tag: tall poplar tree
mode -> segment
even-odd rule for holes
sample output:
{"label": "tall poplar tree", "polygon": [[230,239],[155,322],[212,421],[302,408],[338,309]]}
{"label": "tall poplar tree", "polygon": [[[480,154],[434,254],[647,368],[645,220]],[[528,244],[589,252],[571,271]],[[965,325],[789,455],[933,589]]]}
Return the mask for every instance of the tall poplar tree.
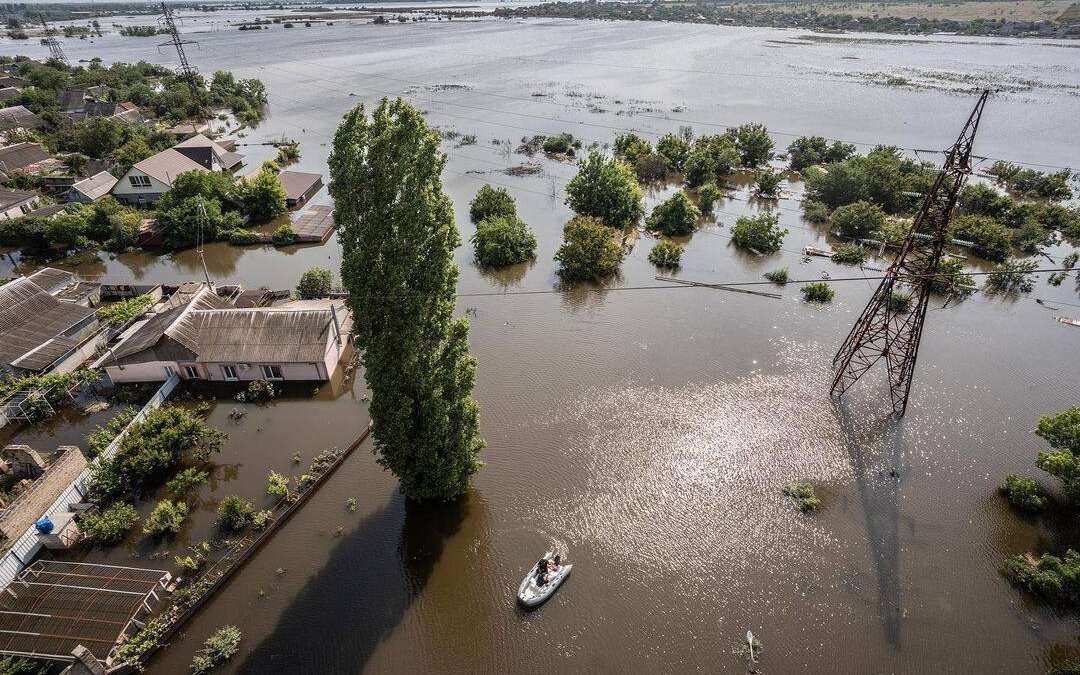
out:
{"label": "tall poplar tree", "polygon": [[479,432],[479,405],[471,396],[477,364],[469,352],[468,319],[453,319],[458,268],[453,261],[453,249],[461,244],[450,198],[444,193],[440,177],[446,158],[439,150],[440,139],[414,107],[401,99],[383,100],[369,118],[362,104],[348,113],[337,130],[330,159],[330,192],[335,201],[334,217],[343,253],[341,276],[353,315],[355,340],[363,356],[366,380],[372,392],[370,411],[379,463],[398,477],[403,494],[412,499],[451,499],[464,493],[473,474],[480,468],[479,451],[486,445]]}

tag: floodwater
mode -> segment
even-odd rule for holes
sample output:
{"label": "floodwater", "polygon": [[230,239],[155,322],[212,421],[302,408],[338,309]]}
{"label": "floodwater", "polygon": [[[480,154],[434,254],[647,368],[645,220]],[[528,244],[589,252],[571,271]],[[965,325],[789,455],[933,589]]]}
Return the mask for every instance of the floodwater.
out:
{"label": "floodwater", "polygon": [[[978,154],[1062,167],[1074,163],[1080,144],[1072,130],[1080,107],[1080,61],[1072,43],[947,38],[803,40],[799,31],[637,23],[460,21],[375,25],[348,21],[239,33],[219,13],[188,54],[204,73],[223,68],[267,82],[271,98],[270,118],[243,140],[299,139],[302,170],[323,171],[333,131],[344,110],[400,93],[428,112],[430,123],[477,139],[448,141],[445,181],[467,239],[467,202],[484,181],[508,186],[539,239],[537,261],[494,276],[476,270],[468,244],[459,249],[461,312],[470,311],[487,461],[466,498],[455,504],[407,505],[370,454],[357,453],[153,663],[151,674],[184,673],[192,654],[215,627],[234,622],[245,634],[240,654],[220,672],[253,675],[294,673],[743,672],[737,646],[749,628],[764,642],[764,672],[1041,673],[1052,658],[1078,651],[1076,619],[1033,606],[999,575],[1006,555],[1055,545],[1051,532],[1010,512],[994,489],[1007,471],[1031,472],[1039,441],[1031,431],[1038,416],[1077,404],[1080,332],[1053,320],[1058,314],[1080,316],[1073,278],[1053,289],[1042,274],[1034,293],[1020,298],[976,297],[929,312],[911,406],[902,422],[890,420],[881,377],[862,382],[839,405],[828,399],[829,359],[874,288],[873,280],[838,282],[831,306],[808,306],[790,284],[780,300],[706,289],[656,286],[647,237],[639,238],[618,279],[603,288],[557,289],[552,258],[569,213],[561,190],[574,165],[512,152],[525,134],[569,132],[587,141],[608,142],[624,128],[654,135],[689,123],[701,134],[731,123],[765,122],[782,147],[802,133],[930,150],[950,144],[974,100],[953,90],[974,81],[1005,88],[989,103],[977,143]],[[208,515],[222,490],[259,495],[269,468],[295,474],[290,455],[348,444],[368,422],[360,383],[252,407],[239,423],[229,420],[230,400],[219,401],[210,420],[232,434],[217,462],[225,467],[201,506]],[[798,279],[875,275],[798,254],[804,244],[826,244],[827,234],[799,218],[797,182],[778,206],[754,202],[742,188],[720,203],[717,218],[691,236],[679,277],[710,282],[747,281],[783,265]],[[334,244],[284,249],[207,246],[208,271],[216,281],[288,288],[309,265],[339,266],[339,248]],[[180,280],[201,276],[194,254],[104,256],[74,265],[83,274],[111,279]],[[527,614],[512,597],[523,572],[552,541],[568,549],[575,573],[548,605]],[[727,236],[736,216],[772,207],[790,231],[780,254],[756,259],[732,249]],[[154,47],[158,39],[108,37],[64,43],[70,57],[173,62]],[[780,489],[795,478],[817,483],[826,506],[810,518],[796,513]],[[539,175],[510,177],[503,170],[530,161],[542,167]],[[884,87],[881,73],[903,74],[918,86]],[[255,167],[270,149],[242,147]],[[650,206],[674,188],[651,191]]]}

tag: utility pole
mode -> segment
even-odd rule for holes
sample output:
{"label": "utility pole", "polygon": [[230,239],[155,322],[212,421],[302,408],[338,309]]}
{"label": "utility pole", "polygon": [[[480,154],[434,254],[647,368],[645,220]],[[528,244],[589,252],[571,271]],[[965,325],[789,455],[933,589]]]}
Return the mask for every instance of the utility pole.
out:
{"label": "utility pole", "polygon": [[[840,396],[883,356],[887,362],[892,409],[898,415],[903,415],[906,410],[932,285],[948,240],[948,226],[960,190],[971,171],[972,144],[990,91],[984,89],[956,142],[946,153],[944,164],[928,193],[897,256],[886,271],[878,288],[833,359],[836,372],[830,393]],[[909,295],[915,304],[909,312],[897,311],[893,298],[897,292]]]}
{"label": "utility pole", "polygon": [[204,273],[204,277],[209,288],[213,289],[213,284],[210,278],[206,264],[204,250],[205,227],[208,222],[208,216],[203,199],[200,196],[198,204],[199,215],[198,222],[199,222],[197,240],[197,253]]}
{"label": "utility pole", "polygon": [[163,13],[159,20],[164,26],[170,36],[170,41],[158,45],[159,49],[166,46],[172,46],[177,53],[180,65],[176,71],[179,76],[187,82],[196,101],[200,100],[201,93],[197,78],[198,70],[189,63],[184,48],[184,44],[199,44],[194,41],[181,39],[174,20],[172,10],[162,1],[161,8]]}
{"label": "utility pole", "polygon": [[59,42],[54,35],[54,32],[49,28],[45,14],[41,12],[40,17],[45,36],[42,41],[49,49],[50,55],[50,59],[61,62],[66,66],[70,67],[70,63],[67,58]]}

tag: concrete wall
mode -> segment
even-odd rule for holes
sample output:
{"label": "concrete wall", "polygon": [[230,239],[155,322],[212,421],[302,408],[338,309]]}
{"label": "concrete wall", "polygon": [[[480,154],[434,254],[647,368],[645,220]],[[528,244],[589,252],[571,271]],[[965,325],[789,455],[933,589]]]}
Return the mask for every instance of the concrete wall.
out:
{"label": "concrete wall", "polygon": [[113,383],[148,382],[159,382],[168,379],[163,367],[170,366],[179,373],[181,371],[175,362],[156,362],[151,362],[126,365],[122,367],[106,365],[104,369]]}

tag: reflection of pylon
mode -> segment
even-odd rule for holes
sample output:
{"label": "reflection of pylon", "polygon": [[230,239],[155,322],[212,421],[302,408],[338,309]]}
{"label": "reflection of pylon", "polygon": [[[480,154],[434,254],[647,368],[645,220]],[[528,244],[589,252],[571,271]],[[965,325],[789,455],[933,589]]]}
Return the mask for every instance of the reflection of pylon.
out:
{"label": "reflection of pylon", "polygon": [[[830,392],[840,396],[882,357],[886,358],[893,411],[901,416],[906,409],[931,289],[948,239],[948,224],[961,188],[971,170],[972,144],[990,91],[984,90],[955,143],[947,152],[945,162],[932,187],[927,194],[898,255],[886,271],[878,288],[833,359],[836,373]],[[897,301],[897,292],[911,299]],[[910,310],[902,306],[913,304]]]}
{"label": "reflection of pylon", "polygon": [[60,62],[67,66],[71,66],[59,42],[55,37],[53,32],[48,26],[45,15],[41,13],[41,20],[44,31],[44,37],[42,41],[48,48],[50,53],[50,59]]}
{"label": "reflection of pylon", "polygon": [[160,19],[170,36],[170,41],[159,45],[159,48],[165,46],[171,46],[176,50],[180,65],[176,72],[183,79],[187,82],[196,100],[199,100],[200,92],[197,80],[198,70],[189,63],[183,45],[188,44],[199,44],[190,40],[182,40],[178,32],[172,11],[163,1],[161,5],[163,14]]}

